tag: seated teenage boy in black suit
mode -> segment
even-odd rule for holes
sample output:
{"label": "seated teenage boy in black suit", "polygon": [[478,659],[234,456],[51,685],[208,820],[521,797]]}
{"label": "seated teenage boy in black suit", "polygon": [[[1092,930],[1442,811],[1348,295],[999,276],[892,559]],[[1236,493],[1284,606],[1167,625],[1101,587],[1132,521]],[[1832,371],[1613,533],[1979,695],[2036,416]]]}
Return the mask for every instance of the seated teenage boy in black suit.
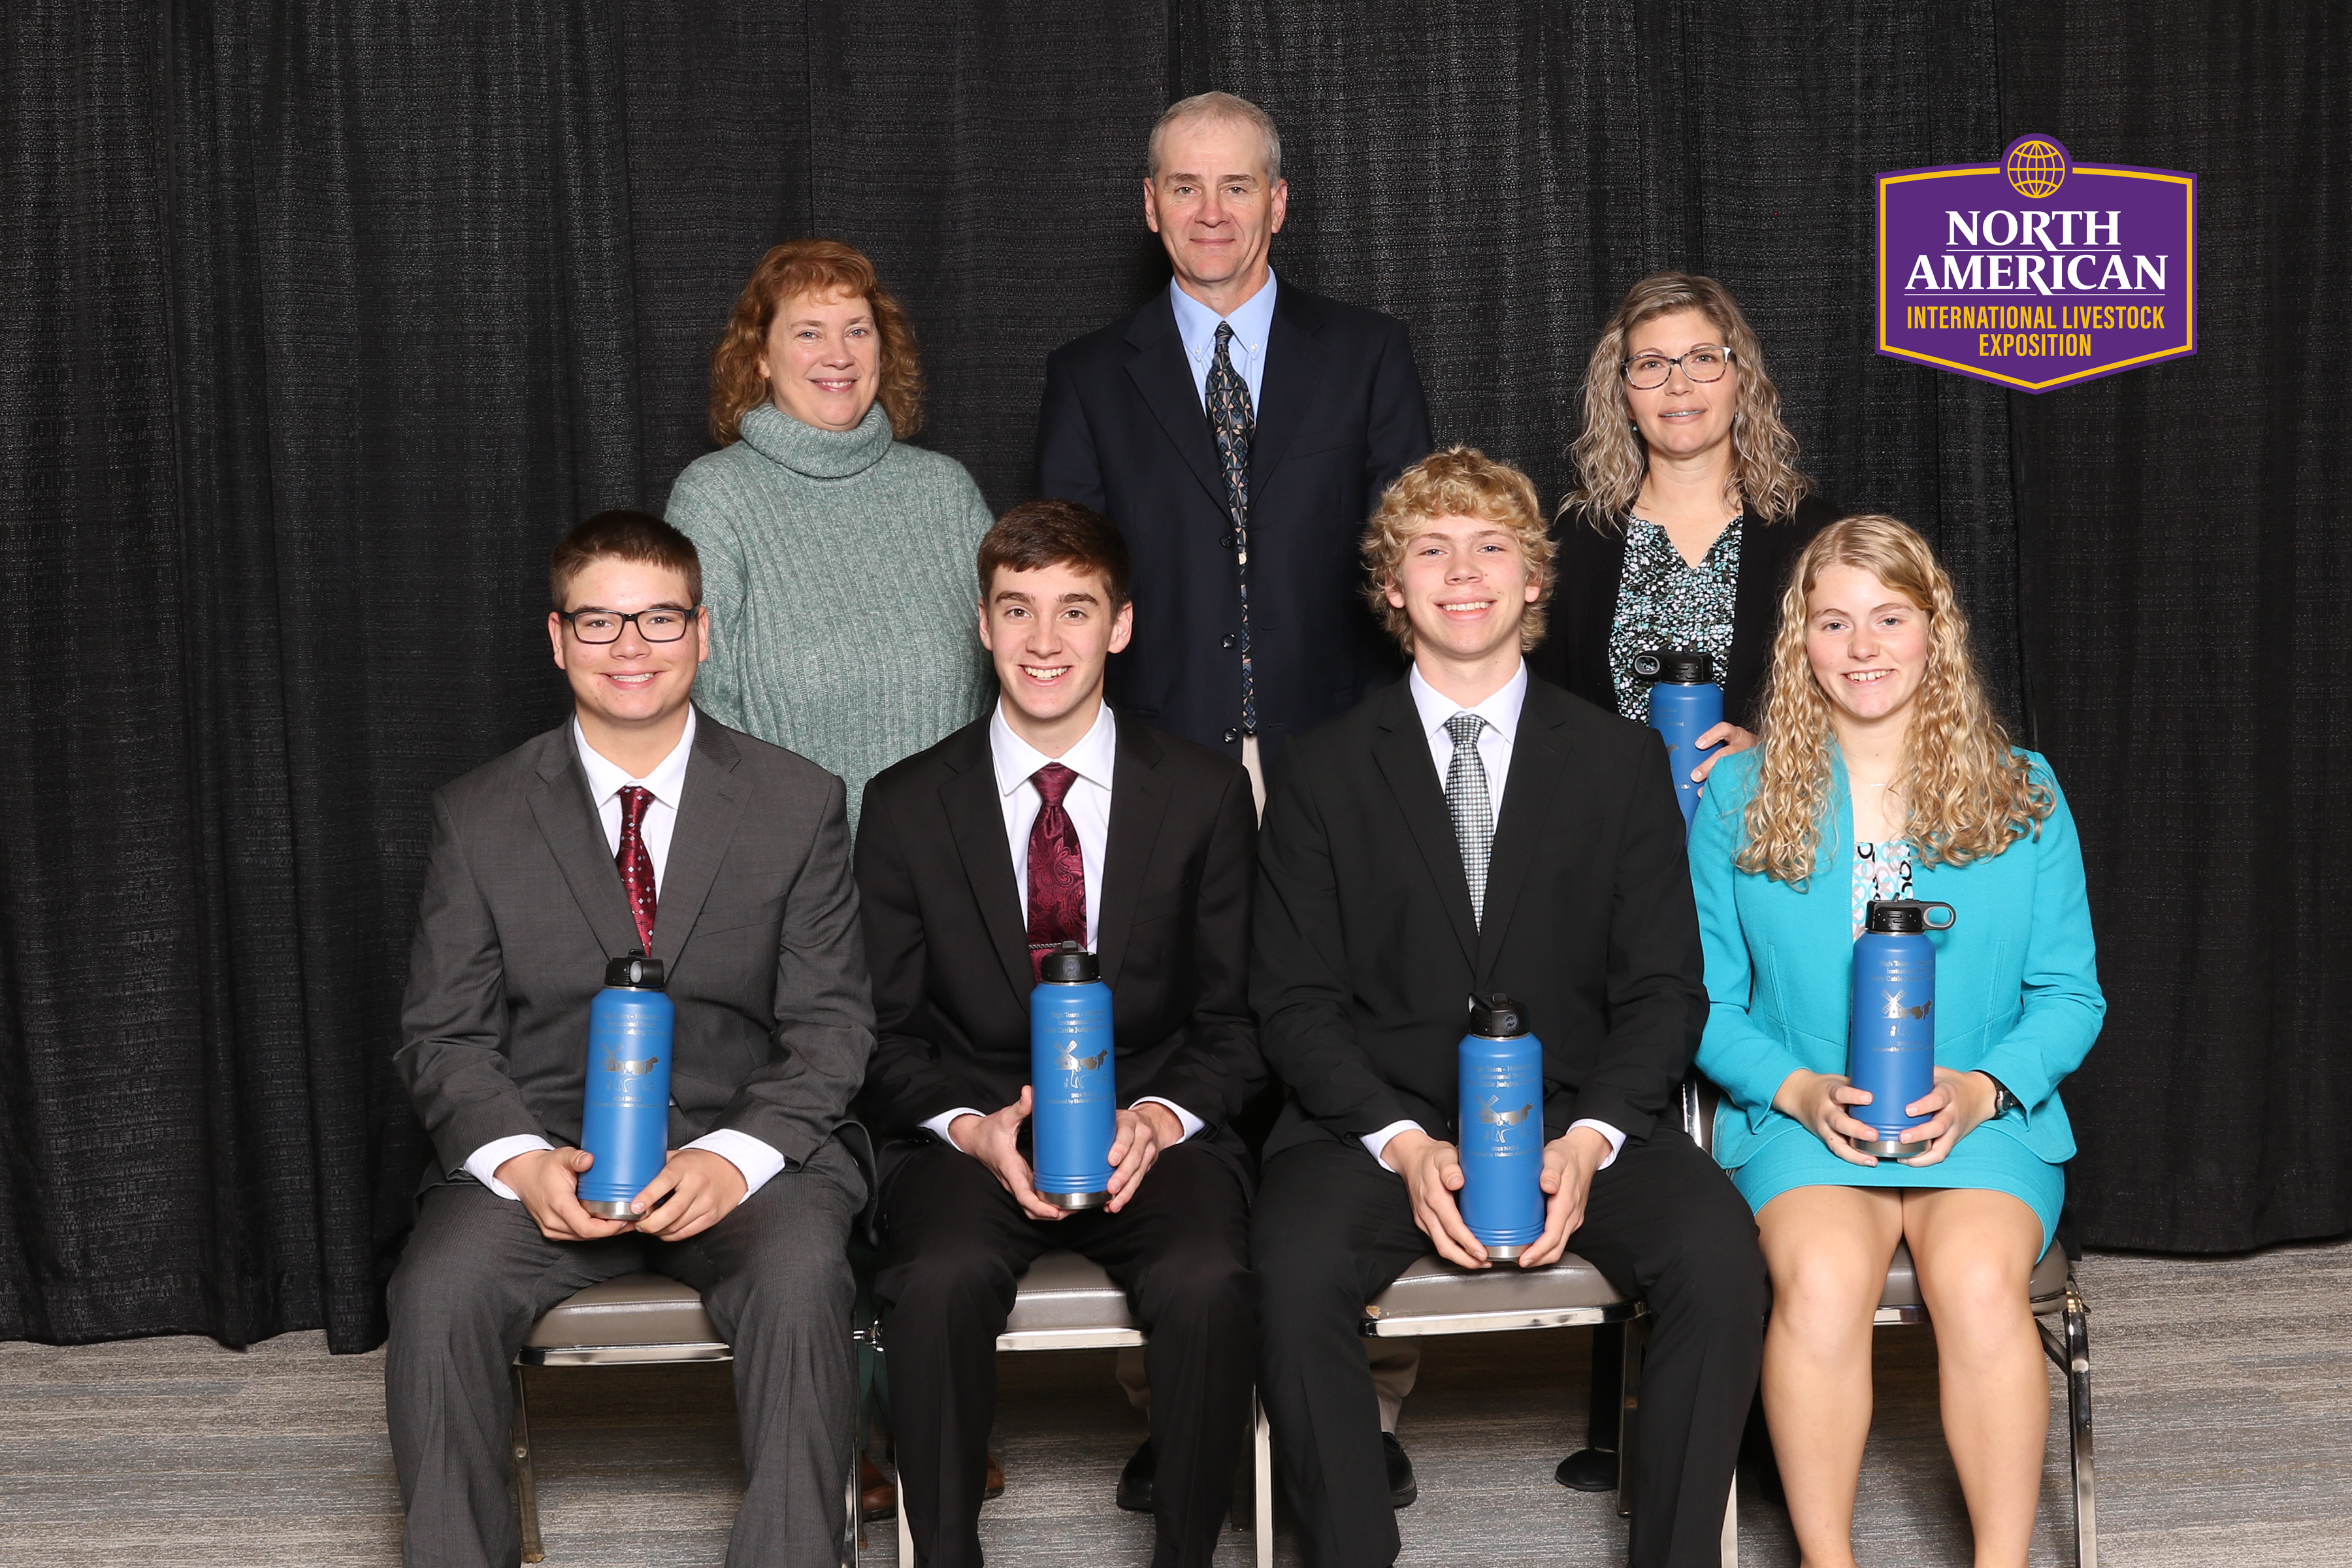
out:
{"label": "seated teenage boy in black suit", "polygon": [[[1020,1275],[1046,1249],[1070,1247],[1102,1264],[1126,1290],[1148,1330],[1158,1568],[1209,1563],[1231,1492],[1255,1364],[1257,1291],[1247,1268],[1248,1152],[1230,1123],[1265,1077],[1245,993],[1255,831],[1250,781],[1235,762],[1114,713],[1101,699],[1106,658],[1127,643],[1132,622],[1126,545],[1107,520],[1076,502],[1037,501],[1013,510],[984,538],[979,552],[981,638],[992,652],[1003,693],[991,715],[881,773],[867,786],[857,843],[857,870],[877,1016],[877,1049],[862,1103],[879,1138],[887,1260],[877,1281],[890,1349],[891,1415],[908,1524],[919,1559],[936,1568],[979,1564],[977,1525],[994,1402],[994,1339],[1005,1325]],[[1031,1108],[1028,1000],[1041,956],[1066,939],[1095,950],[1114,998],[1118,1127],[1108,1205],[1074,1214],[1049,1205],[1033,1190],[1024,1123]]]}
{"label": "seated teenage boy in black suit", "polygon": [[1664,1112],[1696,1048],[1707,1007],[1681,818],[1658,735],[1529,677],[1521,655],[1540,637],[1551,548],[1531,483],[1516,471],[1460,447],[1409,468],[1386,495],[1365,536],[1374,604],[1414,662],[1408,678],[1294,742],[1274,781],[1265,822],[1252,994],[1268,1060],[1292,1094],[1269,1140],[1252,1237],[1265,1323],[1260,1386],[1315,1568],[1380,1568],[1398,1556],[1375,1399],[1356,1330],[1363,1304],[1431,1249],[1465,1268],[1490,1266],[1457,1211],[1456,1052],[1470,993],[1505,992],[1521,1005],[1544,1046],[1547,1226],[1518,1266],[1542,1268],[1571,1247],[1658,1314],[1645,1378],[1631,1552],[1637,1568],[1714,1563],[1738,1437],[1759,1371],[1765,1281],[1752,1218],[1724,1175]]}

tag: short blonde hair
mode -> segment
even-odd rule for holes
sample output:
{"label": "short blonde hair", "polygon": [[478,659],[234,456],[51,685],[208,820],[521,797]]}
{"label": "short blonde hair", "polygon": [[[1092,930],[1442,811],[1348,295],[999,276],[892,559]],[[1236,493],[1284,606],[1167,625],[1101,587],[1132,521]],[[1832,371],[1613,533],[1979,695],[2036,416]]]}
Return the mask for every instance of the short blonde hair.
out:
{"label": "short blonde hair", "polygon": [[2055,794],[2036,777],[1991,709],[1972,662],[1968,626],[1950,578],[1923,538],[1898,520],[1877,513],[1844,517],[1819,532],[1799,556],[1781,598],[1761,723],[1755,787],[1744,816],[1745,841],[1735,860],[1739,869],[1803,887],[1816,864],[1822,826],[1836,811],[1830,795],[1835,740],[1830,700],[1822,690],[1808,658],[1809,595],[1822,573],[1838,564],[1865,570],[1912,602],[1927,618],[1927,662],[1894,785],[1904,809],[1903,833],[1925,865],[1958,867],[2000,855],[2019,837],[2036,835],[2055,806]]}
{"label": "short blonde hair", "polygon": [[1414,650],[1413,632],[1407,610],[1391,604],[1386,594],[1397,583],[1411,539],[1437,518],[1458,516],[1493,522],[1511,531],[1540,591],[1537,599],[1525,606],[1520,633],[1522,652],[1538,646],[1545,633],[1547,607],[1552,592],[1554,546],[1532,481],[1520,470],[1458,444],[1407,468],[1386,490],[1364,533],[1361,549],[1370,577],[1365,592],[1368,604],[1409,658]]}
{"label": "short blonde hair", "polygon": [[1232,93],[1210,91],[1186,98],[1170,106],[1155,123],[1147,143],[1147,178],[1156,181],[1161,168],[1163,142],[1166,133],[1178,124],[1196,121],[1246,123],[1256,129],[1264,141],[1265,176],[1270,188],[1282,181],[1282,154],[1279,132],[1271,116],[1258,106]]}

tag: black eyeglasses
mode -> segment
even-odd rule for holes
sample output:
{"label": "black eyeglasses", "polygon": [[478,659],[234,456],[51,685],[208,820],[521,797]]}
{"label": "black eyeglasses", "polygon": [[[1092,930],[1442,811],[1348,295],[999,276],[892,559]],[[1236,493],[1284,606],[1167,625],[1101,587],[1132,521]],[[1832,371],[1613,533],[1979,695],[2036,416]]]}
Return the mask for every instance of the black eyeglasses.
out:
{"label": "black eyeglasses", "polygon": [[555,613],[569,625],[575,638],[586,644],[608,644],[618,640],[625,627],[634,622],[641,637],[648,643],[669,643],[682,639],[693,623],[698,607],[658,606],[628,615],[593,607]]}
{"label": "black eyeglasses", "polygon": [[1703,343],[1690,348],[1683,356],[1668,357],[1654,353],[1642,353],[1624,360],[1622,369],[1628,384],[1638,389],[1654,389],[1665,384],[1674,367],[1680,366],[1688,381],[1703,384],[1719,381],[1734,354],[1730,348]]}

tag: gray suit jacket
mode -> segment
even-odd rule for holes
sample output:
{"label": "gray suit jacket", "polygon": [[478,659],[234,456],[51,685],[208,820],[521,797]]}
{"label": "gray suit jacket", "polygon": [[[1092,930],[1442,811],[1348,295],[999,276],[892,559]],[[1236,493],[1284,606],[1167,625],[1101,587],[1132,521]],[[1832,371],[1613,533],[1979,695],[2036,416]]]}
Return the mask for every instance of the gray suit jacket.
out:
{"label": "gray suit jacket", "polygon": [[[721,1127],[766,1142],[796,1168],[844,1126],[873,1047],[873,1016],[841,781],[801,756],[727,728],[700,714],[659,897],[652,956],[664,960],[676,1012],[670,1141],[674,1148]],[[425,1185],[452,1178],[475,1151],[496,1139],[526,1133],[572,1145],[580,1139],[589,1013],[609,959],[632,951],[637,934],[566,722],[436,792],[432,844],[404,997],[397,1067],[438,1155]]]}

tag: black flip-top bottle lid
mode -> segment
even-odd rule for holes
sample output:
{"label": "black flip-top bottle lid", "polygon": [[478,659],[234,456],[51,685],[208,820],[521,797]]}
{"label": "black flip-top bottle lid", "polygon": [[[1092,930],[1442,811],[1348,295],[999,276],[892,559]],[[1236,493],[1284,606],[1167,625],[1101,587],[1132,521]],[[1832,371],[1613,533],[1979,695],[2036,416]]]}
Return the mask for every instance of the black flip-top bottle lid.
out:
{"label": "black flip-top bottle lid", "polygon": [[604,983],[607,987],[661,990],[667,985],[664,962],[648,958],[641,949],[633,949],[628,954],[612,959],[608,963]]}
{"label": "black flip-top bottle lid", "polygon": [[1525,1007],[1501,992],[1486,995],[1472,994],[1468,1000],[1468,1033],[1483,1037],[1507,1038],[1524,1036],[1531,1031]]}
{"label": "black flip-top bottle lid", "polygon": [[1665,649],[1638,654],[1633,658],[1633,670],[1639,678],[1671,684],[1708,684],[1714,681],[1712,655],[1704,650]]}
{"label": "black flip-top bottle lid", "polygon": [[1084,949],[1076,941],[1066,941],[1042,959],[1040,978],[1043,982],[1063,984],[1084,984],[1098,981],[1101,975],[1097,954]]}
{"label": "black flip-top bottle lid", "polygon": [[[1907,900],[1874,900],[1866,903],[1865,930],[1872,934],[1916,934],[1949,929],[1956,912],[1945,902]],[[1942,910],[1947,918],[1940,923],[1930,921],[1928,910]]]}

